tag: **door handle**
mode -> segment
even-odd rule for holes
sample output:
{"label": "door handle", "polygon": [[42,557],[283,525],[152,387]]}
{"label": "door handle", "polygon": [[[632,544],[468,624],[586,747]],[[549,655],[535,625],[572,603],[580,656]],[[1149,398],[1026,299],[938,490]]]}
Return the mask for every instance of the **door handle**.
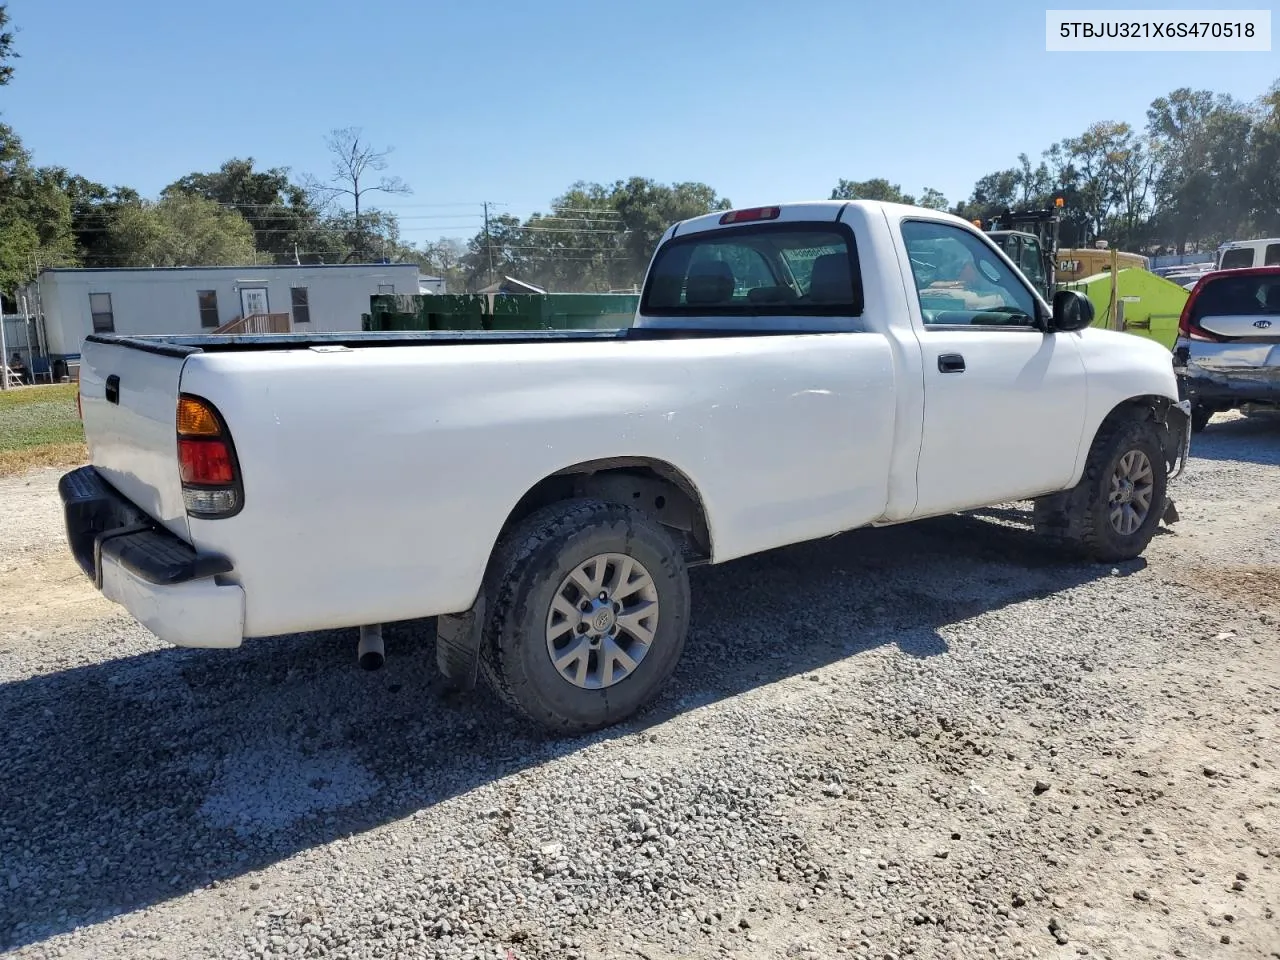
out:
{"label": "door handle", "polygon": [[119,376],[113,374],[106,377],[105,388],[105,398],[109,403],[118,404],[119,400]]}
{"label": "door handle", "polygon": [[938,368],[941,373],[950,373],[963,372],[966,368],[965,361],[962,355],[958,354],[943,354],[938,356]]}

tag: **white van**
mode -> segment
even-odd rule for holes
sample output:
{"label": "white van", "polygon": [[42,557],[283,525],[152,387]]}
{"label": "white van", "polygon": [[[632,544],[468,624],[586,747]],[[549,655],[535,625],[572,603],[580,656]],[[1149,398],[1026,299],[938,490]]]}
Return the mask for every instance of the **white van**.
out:
{"label": "white van", "polygon": [[1216,270],[1235,269],[1280,265],[1280,237],[1242,241],[1231,241],[1224,244],[1217,251]]}

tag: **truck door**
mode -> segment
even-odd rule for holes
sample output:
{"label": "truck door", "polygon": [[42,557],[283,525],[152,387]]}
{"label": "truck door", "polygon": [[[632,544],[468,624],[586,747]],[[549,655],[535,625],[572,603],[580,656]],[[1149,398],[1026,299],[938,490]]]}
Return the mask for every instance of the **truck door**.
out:
{"label": "truck door", "polygon": [[976,233],[955,225],[926,220],[904,220],[901,229],[915,281],[917,334],[923,350],[925,403],[922,443],[917,472],[918,496],[915,516],[927,516],[1060,490],[1070,482],[1084,425],[1086,379],[1082,361],[1072,336],[1047,334],[1034,326],[1035,298],[1022,278],[1007,268]]}

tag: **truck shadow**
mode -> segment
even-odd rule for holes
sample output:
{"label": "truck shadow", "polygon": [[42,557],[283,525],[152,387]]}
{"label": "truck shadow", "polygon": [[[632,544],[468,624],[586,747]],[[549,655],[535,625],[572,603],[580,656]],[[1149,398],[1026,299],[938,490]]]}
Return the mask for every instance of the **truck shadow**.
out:
{"label": "truck shadow", "polygon": [[430,817],[434,804],[601,741],[632,737],[673,715],[885,646],[918,658],[944,655],[947,627],[992,610],[1142,567],[1065,564],[1032,536],[1018,510],[993,510],[888,529],[861,531],[694,571],[694,626],[681,668],[661,700],[636,720],[591,736],[560,741],[540,736],[505,711],[483,688],[466,695],[449,695],[435,676],[428,631],[422,624],[398,625],[387,630],[387,667],[373,674],[356,669],[354,630],[253,641],[237,651],[161,650],[16,681],[0,687],[0,730],[31,730],[31,716],[41,717],[39,737],[20,742],[7,736],[0,775],[0,950],[20,947],[261,869],[294,854],[408,816]]}

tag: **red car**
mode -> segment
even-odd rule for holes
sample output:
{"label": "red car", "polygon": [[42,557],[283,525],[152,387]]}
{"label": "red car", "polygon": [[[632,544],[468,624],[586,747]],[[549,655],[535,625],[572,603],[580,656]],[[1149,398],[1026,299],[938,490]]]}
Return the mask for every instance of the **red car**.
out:
{"label": "red car", "polygon": [[1202,431],[1214,413],[1244,407],[1280,407],[1280,266],[1252,268],[1219,270],[1204,275],[1192,290],[1181,316],[1173,357],[1181,395],[1192,403],[1192,429]]}

